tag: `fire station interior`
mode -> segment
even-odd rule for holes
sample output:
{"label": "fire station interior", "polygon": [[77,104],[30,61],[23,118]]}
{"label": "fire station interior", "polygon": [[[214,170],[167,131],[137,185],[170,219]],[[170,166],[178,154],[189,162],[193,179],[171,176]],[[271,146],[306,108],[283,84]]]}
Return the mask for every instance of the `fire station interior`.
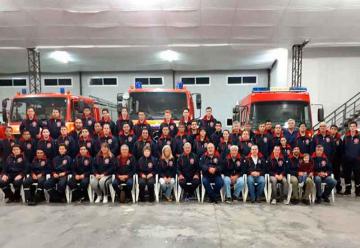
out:
{"label": "fire station interior", "polygon": [[[355,0],[221,0],[84,0],[68,1],[30,0],[0,0],[0,152],[2,171],[0,175],[0,247],[205,247],[360,247],[360,148],[358,131],[360,126],[360,2]],[[145,202],[137,199],[139,178],[143,180],[143,173],[134,174],[134,184],[128,201],[122,202],[116,190],[108,188],[108,200],[94,198],[97,193],[84,191],[84,201],[71,198],[72,190],[67,185],[61,202],[53,202],[46,197],[47,190],[43,189],[44,198],[35,205],[26,201],[23,184],[18,188],[20,198],[15,202],[7,202],[6,192],[17,192],[15,182],[5,185],[11,176],[4,176],[12,165],[9,161],[17,142],[11,144],[9,156],[4,157],[9,126],[19,143],[23,129],[20,123],[27,122],[29,106],[36,112],[36,122],[30,129],[50,119],[55,107],[61,111],[60,117],[68,131],[77,130],[75,120],[84,118],[85,109],[89,108],[93,119],[100,122],[104,109],[108,109],[111,118],[116,124],[124,108],[135,125],[139,112],[144,112],[151,128],[155,147],[163,136],[159,127],[164,120],[165,110],[170,110],[176,125],[180,124],[185,108],[200,127],[208,132],[221,123],[222,132],[234,133],[234,126],[239,125],[242,133],[248,132],[253,140],[247,143],[250,154],[240,154],[246,163],[259,163],[251,156],[260,125],[271,121],[274,128],[277,123],[282,136],[290,128],[289,119],[295,121],[295,131],[300,133],[301,125],[306,126],[306,134],[313,147],[309,156],[314,165],[319,157],[323,159],[319,166],[329,166],[329,172],[310,173],[306,179],[295,173],[296,187],[292,183],[292,173],[278,178],[275,172],[264,172],[265,187],[256,200],[252,198],[249,178],[254,176],[249,172],[238,196],[232,179],[221,171],[216,178],[225,183],[226,176],[231,181],[230,192],[223,184],[215,199],[205,188],[206,174],[212,175],[211,168],[206,170],[208,156],[213,163],[226,163],[232,159],[230,147],[234,146],[241,151],[242,136],[231,146],[224,146],[228,151],[218,162],[210,154],[209,143],[216,143],[212,135],[199,157],[199,187],[191,194],[181,192],[182,175],[178,166],[169,197],[161,186],[161,180],[155,183],[155,198],[145,195]],[[282,145],[272,145],[267,159],[261,155],[265,164],[272,164],[275,148]],[[315,185],[303,200],[293,199],[294,195],[307,193],[308,179]],[[330,154],[317,155],[317,151],[325,148],[331,139],[334,148]],[[327,129],[324,147],[320,145],[316,135],[321,136],[321,128]],[[282,159],[292,161],[294,145],[289,147]],[[205,126],[209,106],[216,121]],[[270,128],[267,134],[270,140],[275,140],[276,132]],[[24,169],[22,181],[34,175]],[[220,134],[215,149],[219,151],[223,141]],[[338,128],[338,136],[331,137],[331,127]],[[216,192],[217,185],[214,180],[208,187]],[[261,188],[260,181],[251,185],[257,189]],[[199,135],[188,141],[192,144],[197,142]],[[94,155],[95,160],[104,147],[99,148]],[[30,185],[35,192],[40,183]],[[46,174],[46,180],[51,180],[54,174]],[[273,195],[282,194],[288,192],[276,200]],[[174,157],[180,162],[181,152]],[[52,190],[60,190],[59,182]],[[119,136],[121,129],[111,136]],[[184,150],[180,136],[180,150]],[[115,173],[109,180],[117,179]],[[43,135],[33,138],[41,140]],[[298,193],[289,192],[295,188]],[[334,180],[333,188],[328,189]],[[116,152],[121,153],[119,145]]]}

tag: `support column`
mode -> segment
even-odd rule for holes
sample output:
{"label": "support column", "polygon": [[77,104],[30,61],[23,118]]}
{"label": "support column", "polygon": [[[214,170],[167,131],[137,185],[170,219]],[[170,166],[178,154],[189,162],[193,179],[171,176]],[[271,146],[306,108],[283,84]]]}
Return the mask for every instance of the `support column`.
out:
{"label": "support column", "polygon": [[28,60],[28,64],[29,84],[29,93],[32,94],[40,93],[41,91],[41,80],[40,59],[40,52],[39,52],[34,48],[27,48]]}

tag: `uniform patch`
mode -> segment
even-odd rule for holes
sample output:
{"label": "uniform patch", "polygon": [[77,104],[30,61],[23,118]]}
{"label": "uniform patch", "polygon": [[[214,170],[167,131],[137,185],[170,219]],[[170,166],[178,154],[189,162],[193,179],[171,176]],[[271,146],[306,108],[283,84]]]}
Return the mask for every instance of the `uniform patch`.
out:
{"label": "uniform patch", "polygon": [[171,143],[171,141],[169,140],[165,143],[168,145],[172,144]]}
{"label": "uniform patch", "polygon": [[322,166],[326,166],[326,161],[324,159],[321,163]]}
{"label": "uniform patch", "polygon": [[42,125],[45,126],[47,126],[47,121],[42,121]]}
{"label": "uniform patch", "polygon": [[112,139],[108,139],[108,144],[112,144]]}
{"label": "uniform patch", "polygon": [[357,138],[354,139],[354,144],[358,144],[359,143],[359,139]]}
{"label": "uniform patch", "polygon": [[327,144],[328,143],[330,142],[330,138],[328,136],[326,139]]}
{"label": "uniform patch", "polygon": [[174,126],[172,124],[170,127],[170,130],[174,130]]}
{"label": "uniform patch", "polygon": [[227,146],[230,151],[231,145],[231,144],[230,144]]}
{"label": "uniform patch", "polygon": [[264,137],[263,140],[264,143],[267,143],[268,140],[267,137]]}
{"label": "uniform patch", "polygon": [[252,143],[249,142],[248,144],[248,148],[249,146],[251,149]]}
{"label": "uniform patch", "polygon": [[61,127],[61,122],[59,121],[56,123],[57,127]]}
{"label": "uniform patch", "polygon": [[104,161],[105,164],[109,164],[110,161],[107,157]]}
{"label": "uniform patch", "polygon": [[87,142],[86,146],[88,147],[86,148],[91,148],[91,142]]}
{"label": "uniform patch", "polygon": [[84,160],[84,165],[87,166],[89,165],[89,160],[85,159],[87,160]]}
{"label": "uniform patch", "polygon": [[67,147],[69,144],[69,140],[65,140],[65,142],[64,142]]}
{"label": "uniform patch", "polygon": [[305,142],[307,146],[310,142],[307,138],[305,141]]}
{"label": "uniform patch", "polygon": [[10,144],[11,147],[15,145],[14,141],[13,143],[12,141]]}
{"label": "uniform patch", "polygon": [[27,149],[31,149],[32,147],[32,145],[33,144],[29,143],[26,145]]}
{"label": "uniform patch", "polygon": [[193,165],[195,161],[194,160],[192,157],[190,160],[190,164]]}
{"label": "uniform patch", "polygon": [[129,143],[130,142],[131,142],[133,138],[130,136],[128,138]]}
{"label": "uniform patch", "polygon": [[150,146],[150,143],[148,142],[146,142],[145,146]]}
{"label": "uniform patch", "polygon": [[214,126],[214,122],[211,122],[209,123],[211,128],[212,127]]}
{"label": "uniform patch", "polygon": [[283,161],[280,160],[278,163],[280,167],[281,166],[283,165]]}
{"label": "uniform patch", "polygon": [[51,143],[47,143],[46,147],[49,148],[53,147],[52,146],[52,144]]}
{"label": "uniform patch", "polygon": [[33,127],[36,127],[37,126],[37,122],[33,121],[32,124]]}
{"label": "uniform patch", "polygon": [[238,167],[242,164],[241,163],[240,161],[237,161],[236,164]]}
{"label": "uniform patch", "polygon": [[169,161],[169,163],[168,163],[171,168],[173,165],[173,161]]}
{"label": "uniform patch", "polygon": [[41,167],[45,166],[46,162],[45,161],[41,161],[40,164],[40,166],[43,166]]}
{"label": "uniform patch", "polygon": [[87,126],[91,126],[92,124],[92,120],[88,120],[87,124],[89,125]]}
{"label": "uniform patch", "polygon": [[16,160],[18,164],[19,163],[20,163],[24,160],[21,158],[19,158]]}
{"label": "uniform patch", "polygon": [[214,158],[213,161],[213,163],[216,163],[214,164],[218,163],[218,159],[216,158]]}
{"label": "uniform patch", "polygon": [[185,139],[182,140],[183,144],[184,144],[188,141]]}
{"label": "uniform patch", "polygon": [[126,163],[126,165],[130,165],[130,160],[128,159]]}
{"label": "uniform patch", "polygon": [[152,168],[153,166],[154,165],[150,162],[149,164],[148,162],[148,168]]}
{"label": "uniform patch", "polygon": [[62,163],[64,165],[66,165],[68,161],[67,160],[63,160]]}

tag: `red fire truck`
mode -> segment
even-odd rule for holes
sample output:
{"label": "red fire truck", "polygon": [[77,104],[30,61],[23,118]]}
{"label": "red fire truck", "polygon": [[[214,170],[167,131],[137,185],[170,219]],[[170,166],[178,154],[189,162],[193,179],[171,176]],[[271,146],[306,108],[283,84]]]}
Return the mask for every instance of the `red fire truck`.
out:
{"label": "red fire truck", "polygon": [[[3,102],[3,118],[7,125],[12,127],[15,135],[19,135],[20,133],[19,128],[21,121],[26,115],[26,111],[29,106],[34,107],[37,117],[40,121],[50,117],[53,109],[56,108],[60,109],[62,119],[64,120],[69,131],[73,130],[74,126],[74,122],[76,118],[81,118],[84,106],[90,106],[93,115],[96,120],[100,120],[100,111],[105,105],[108,109],[109,106],[101,103],[92,97],[79,96],[71,94],[69,91],[65,93],[64,89],[60,89],[60,93],[24,94],[18,93],[11,99],[5,99]],[[7,110],[8,102],[9,101],[11,102],[9,110]],[[116,114],[116,105],[110,107],[115,109]]]}
{"label": "red fire truck", "polygon": [[190,91],[183,87],[182,83],[177,83],[175,89],[149,88],[143,88],[141,83],[137,82],[134,87],[132,85],[126,93],[119,93],[117,97],[119,108],[124,107],[128,108],[130,119],[137,120],[137,114],[139,110],[144,111],[147,117],[149,124],[156,129],[159,127],[164,117],[164,111],[168,109],[172,111],[172,116],[176,123],[179,121],[185,108],[189,108],[190,117],[195,119],[195,109],[192,96],[196,95],[196,109],[201,109],[201,94],[191,94]]}
{"label": "red fire truck", "polygon": [[[270,120],[274,123],[278,123],[285,127],[286,127],[288,118],[294,119],[297,123],[305,122],[309,130],[313,125],[311,111],[310,97],[307,89],[302,87],[280,88],[264,88],[253,88],[253,92],[241,100],[233,109],[233,116],[232,121],[239,121],[243,125],[250,123],[253,128],[257,128],[259,123],[265,122],[266,120]],[[321,106],[318,110],[318,121],[322,121],[324,118],[324,111]]]}

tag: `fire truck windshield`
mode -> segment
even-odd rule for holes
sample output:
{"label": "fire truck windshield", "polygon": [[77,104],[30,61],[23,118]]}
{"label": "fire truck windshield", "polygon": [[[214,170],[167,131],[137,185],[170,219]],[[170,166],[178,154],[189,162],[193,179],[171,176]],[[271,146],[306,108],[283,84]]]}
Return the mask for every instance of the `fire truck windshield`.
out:
{"label": "fire truck windshield", "polygon": [[130,117],[137,120],[137,111],[144,111],[148,119],[150,120],[163,119],[164,111],[168,109],[171,110],[173,119],[177,120],[181,118],[183,110],[187,107],[187,99],[185,93],[169,92],[136,92],[130,93],[129,104],[129,109]]}
{"label": "fire truck windshield", "polygon": [[252,122],[253,127],[256,128],[261,123],[267,120],[271,120],[273,124],[281,124],[282,126],[286,126],[287,121],[290,117],[296,121],[297,125],[301,122],[306,122],[307,127],[311,127],[310,107],[308,103],[299,101],[279,101],[277,102],[257,102],[252,104],[250,114],[250,122]]}
{"label": "fire truck windshield", "polygon": [[58,108],[61,112],[61,118],[65,120],[67,102],[67,98],[57,98],[35,97],[29,98],[20,98],[14,99],[11,107],[10,118],[11,122],[18,122],[26,117],[26,111],[28,107],[34,107],[38,120],[49,119],[51,116],[53,108]]}

